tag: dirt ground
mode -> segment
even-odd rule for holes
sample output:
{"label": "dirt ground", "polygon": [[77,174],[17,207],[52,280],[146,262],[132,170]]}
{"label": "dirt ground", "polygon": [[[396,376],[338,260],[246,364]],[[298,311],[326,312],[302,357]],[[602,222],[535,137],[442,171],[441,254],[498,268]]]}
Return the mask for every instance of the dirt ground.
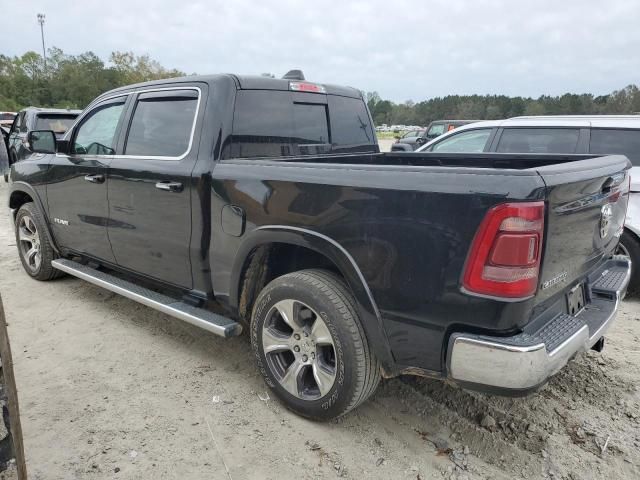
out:
{"label": "dirt ground", "polygon": [[[402,378],[385,381],[370,401],[342,419],[327,424],[313,423],[294,416],[269,395],[254,365],[247,337],[225,340],[72,277],[44,283],[29,279],[19,262],[7,208],[0,208],[0,289],[6,309],[17,378],[30,479],[308,479],[312,478],[455,479],[640,479],[640,301],[626,300],[602,355],[593,352],[580,356],[538,393],[525,399],[508,399],[465,392],[436,381],[417,378]],[[6,205],[7,185],[0,181],[0,203]]]}

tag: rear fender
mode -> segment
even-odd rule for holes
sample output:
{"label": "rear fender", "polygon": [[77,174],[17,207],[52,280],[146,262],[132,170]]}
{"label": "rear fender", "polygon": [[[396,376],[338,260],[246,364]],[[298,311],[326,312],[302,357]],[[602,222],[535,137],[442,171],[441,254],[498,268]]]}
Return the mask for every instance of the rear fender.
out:
{"label": "rear fender", "polygon": [[296,245],[316,251],[331,261],[340,272],[353,293],[356,300],[358,312],[367,338],[377,357],[386,368],[393,365],[393,359],[383,326],[380,313],[365,279],[355,261],[347,251],[336,241],[324,235],[317,232],[297,227],[277,225],[260,226],[252,232],[241,244],[234,262],[231,278],[229,297],[230,305],[234,308],[238,309],[241,278],[245,261],[254,249],[262,245],[277,243]]}

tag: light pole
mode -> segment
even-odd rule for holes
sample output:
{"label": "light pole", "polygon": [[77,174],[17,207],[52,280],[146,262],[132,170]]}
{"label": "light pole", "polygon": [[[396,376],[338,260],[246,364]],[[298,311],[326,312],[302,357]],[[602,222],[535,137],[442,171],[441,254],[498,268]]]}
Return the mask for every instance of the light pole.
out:
{"label": "light pole", "polygon": [[43,26],[45,22],[45,14],[39,13],[37,15],[37,20],[40,25],[41,31],[42,45],[44,64],[44,68],[46,72],[46,57],[45,42],[44,37]]}

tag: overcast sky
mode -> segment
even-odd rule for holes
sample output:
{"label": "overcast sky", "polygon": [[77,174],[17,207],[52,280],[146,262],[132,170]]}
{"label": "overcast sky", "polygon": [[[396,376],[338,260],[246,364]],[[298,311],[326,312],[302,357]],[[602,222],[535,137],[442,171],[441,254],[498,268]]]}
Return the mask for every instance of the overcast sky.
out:
{"label": "overcast sky", "polygon": [[290,68],[301,68],[309,80],[354,86],[366,91],[378,91],[382,97],[399,102],[411,99],[415,101],[450,94],[558,95],[567,92],[603,94],[640,81],[640,0],[503,0],[458,0],[386,1],[313,0],[299,1],[205,0],[4,1],[0,3],[2,30],[0,53],[17,56],[28,50],[42,51],[36,13],[46,13],[45,36],[47,47],[55,46],[72,55],[90,50],[106,60],[113,50],[147,53],[166,67],[174,67],[191,74],[227,72],[251,74],[271,72],[281,77]]}

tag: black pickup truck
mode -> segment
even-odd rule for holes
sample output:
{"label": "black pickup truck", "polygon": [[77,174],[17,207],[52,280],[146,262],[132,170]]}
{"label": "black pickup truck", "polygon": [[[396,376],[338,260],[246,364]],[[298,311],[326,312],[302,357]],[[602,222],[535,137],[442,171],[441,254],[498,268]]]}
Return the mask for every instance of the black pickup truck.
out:
{"label": "black pickup truck", "polygon": [[400,153],[380,154],[366,105],[357,89],[311,83],[294,74],[282,79],[230,75],[198,76],[133,85],[105,93],[88,106],[62,140],[49,131],[31,131],[29,141],[35,154],[11,166],[10,207],[14,216],[18,249],[25,271],[36,280],[50,280],[66,272],[227,338],[248,330],[258,367],[268,385],[289,408],[313,419],[327,419],[341,415],[367,400],[383,377],[410,374],[449,379],[465,388],[518,396],[536,390],[580,351],[601,347],[629,281],[629,261],[613,255],[622,230],[628,200],[630,163],[625,156]]}

